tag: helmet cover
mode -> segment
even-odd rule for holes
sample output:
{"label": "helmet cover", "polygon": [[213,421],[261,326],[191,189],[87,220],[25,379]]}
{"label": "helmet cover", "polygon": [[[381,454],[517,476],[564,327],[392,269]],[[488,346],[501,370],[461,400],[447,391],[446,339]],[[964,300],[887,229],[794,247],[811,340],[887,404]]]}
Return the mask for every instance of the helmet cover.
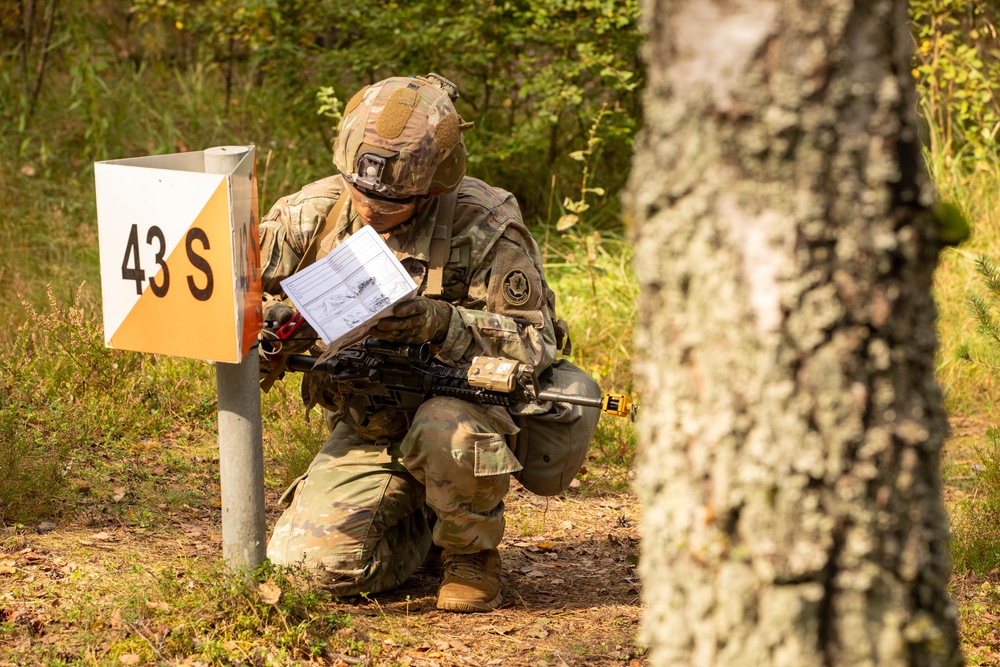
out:
{"label": "helmet cover", "polygon": [[465,173],[466,149],[461,135],[465,126],[454,106],[453,97],[457,97],[457,88],[437,75],[425,77],[392,77],[361,89],[347,104],[334,146],[334,164],[354,187],[378,197],[397,199],[429,194],[434,196],[455,190]]}

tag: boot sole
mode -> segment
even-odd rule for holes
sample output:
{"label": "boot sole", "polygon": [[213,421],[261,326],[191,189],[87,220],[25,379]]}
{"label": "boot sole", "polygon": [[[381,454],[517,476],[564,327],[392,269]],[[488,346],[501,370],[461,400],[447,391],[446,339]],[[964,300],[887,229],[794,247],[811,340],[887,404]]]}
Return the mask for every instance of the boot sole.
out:
{"label": "boot sole", "polygon": [[443,599],[439,597],[436,605],[438,609],[450,611],[466,613],[487,612],[494,610],[500,606],[502,597],[499,593],[494,599],[489,601],[475,601],[452,599]]}

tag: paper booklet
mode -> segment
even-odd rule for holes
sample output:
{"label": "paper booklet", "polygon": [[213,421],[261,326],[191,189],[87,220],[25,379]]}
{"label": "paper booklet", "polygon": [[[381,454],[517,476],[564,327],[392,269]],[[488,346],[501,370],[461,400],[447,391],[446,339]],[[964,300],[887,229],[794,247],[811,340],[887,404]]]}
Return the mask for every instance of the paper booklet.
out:
{"label": "paper booklet", "polygon": [[362,339],[377,320],[389,314],[396,303],[411,298],[416,294],[417,286],[399,261],[380,236],[372,228],[365,226],[335,248],[327,255],[301,271],[281,281],[281,286],[303,317],[319,335],[327,347],[326,356]]}

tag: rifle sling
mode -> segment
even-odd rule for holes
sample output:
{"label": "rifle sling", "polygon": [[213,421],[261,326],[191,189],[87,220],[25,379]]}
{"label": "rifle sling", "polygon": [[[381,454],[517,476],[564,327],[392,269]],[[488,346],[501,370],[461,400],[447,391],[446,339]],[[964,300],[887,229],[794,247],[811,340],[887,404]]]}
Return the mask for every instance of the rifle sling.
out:
{"label": "rifle sling", "polygon": [[328,214],[321,222],[318,228],[308,244],[295,270],[296,273],[326,255],[328,251],[322,251],[321,246],[326,237],[334,232],[337,227],[336,223],[349,197],[344,189],[340,196]]}
{"label": "rifle sling", "polygon": [[425,289],[423,295],[430,297],[440,297],[443,293],[443,279],[444,269],[451,254],[451,241],[453,221],[457,200],[457,192],[451,192],[440,196],[430,248],[429,255],[428,272]]}

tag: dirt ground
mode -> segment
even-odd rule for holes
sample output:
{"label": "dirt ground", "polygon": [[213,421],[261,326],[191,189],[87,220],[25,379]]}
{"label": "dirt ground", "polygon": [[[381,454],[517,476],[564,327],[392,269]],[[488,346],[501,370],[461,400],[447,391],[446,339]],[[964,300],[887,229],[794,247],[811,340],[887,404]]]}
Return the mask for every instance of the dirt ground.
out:
{"label": "dirt ground", "polygon": [[635,567],[638,560],[637,504],[631,496],[555,499],[538,498],[522,490],[513,494],[508,506],[508,536],[502,550],[505,604],[492,614],[458,615],[435,609],[437,576],[419,575],[408,587],[378,599],[378,605],[363,605],[355,612],[378,618],[384,613],[390,626],[396,624],[404,635],[413,623],[429,636],[421,646],[388,651],[392,662],[416,665],[643,665],[636,642],[640,612],[638,576]]}
{"label": "dirt ground", "polygon": [[[570,665],[645,665],[645,657],[637,638],[641,611],[638,573],[638,503],[631,494],[596,494],[580,488],[551,499],[536,497],[515,484],[507,502],[507,533],[502,547],[504,604],[489,614],[452,614],[435,609],[437,575],[419,574],[393,593],[330,603],[336,613],[350,615],[350,624],[335,631],[339,640],[348,640],[355,650],[329,649],[316,656],[290,658],[278,651],[240,649],[237,641],[226,643],[216,659],[206,659],[204,649],[184,655],[170,641],[179,630],[163,625],[197,623],[195,612],[180,613],[181,601],[164,598],[159,583],[167,571],[189,590],[205,585],[195,574],[222,559],[219,508],[189,508],[166,525],[148,529],[121,524],[102,526],[46,525],[3,529],[0,535],[0,667],[33,664],[70,665],[287,665],[406,665],[433,667],[457,665],[553,666]],[[268,497],[270,526],[278,512],[273,494]]]}

